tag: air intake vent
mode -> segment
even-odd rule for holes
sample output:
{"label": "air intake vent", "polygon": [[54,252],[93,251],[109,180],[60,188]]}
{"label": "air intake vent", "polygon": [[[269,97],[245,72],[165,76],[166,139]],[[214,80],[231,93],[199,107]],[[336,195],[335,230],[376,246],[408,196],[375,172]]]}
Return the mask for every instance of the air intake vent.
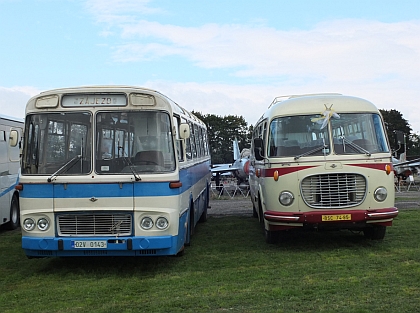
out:
{"label": "air intake vent", "polygon": [[366,194],[366,180],[362,175],[345,173],[343,174],[328,174],[309,176],[302,180],[301,187],[301,192],[303,199],[308,206],[314,208],[345,208],[358,205],[363,202]]}
{"label": "air intake vent", "polygon": [[115,214],[63,214],[57,216],[58,232],[59,236],[113,236],[117,235],[122,236],[126,236],[131,235],[132,229],[132,216],[129,214],[122,214],[119,213]]}

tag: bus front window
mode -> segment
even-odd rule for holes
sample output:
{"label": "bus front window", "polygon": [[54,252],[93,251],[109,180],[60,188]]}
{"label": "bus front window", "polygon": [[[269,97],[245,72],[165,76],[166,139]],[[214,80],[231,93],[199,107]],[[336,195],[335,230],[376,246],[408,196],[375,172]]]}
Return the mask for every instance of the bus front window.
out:
{"label": "bus front window", "polygon": [[315,115],[301,115],[303,116],[282,117],[274,118],[270,124],[268,154],[269,157],[294,157],[298,158],[302,156],[311,155],[322,155],[329,154],[330,150],[329,145],[329,138],[327,128],[320,129],[320,125],[314,121],[319,117]]}
{"label": "bus front window", "polygon": [[382,126],[381,119],[378,114],[368,113],[341,113],[339,119],[332,119],[331,122],[332,131],[334,146],[334,152],[337,154],[365,154],[369,155],[375,153],[389,152],[384,130]]}
{"label": "bus front window", "polygon": [[126,111],[122,112],[101,112],[96,115],[96,163],[95,167],[98,174],[103,174],[163,172],[175,171],[175,157],[173,139],[170,118],[168,113],[153,111]]}
{"label": "bus front window", "polygon": [[22,174],[52,174],[60,170],[60,175],[79,174],[86,174],[91,172],[91,114],[87,112],[67,113],[53,113],[28,115],[25,124],[25,136],[24,155],[26,156],[22,161]]}

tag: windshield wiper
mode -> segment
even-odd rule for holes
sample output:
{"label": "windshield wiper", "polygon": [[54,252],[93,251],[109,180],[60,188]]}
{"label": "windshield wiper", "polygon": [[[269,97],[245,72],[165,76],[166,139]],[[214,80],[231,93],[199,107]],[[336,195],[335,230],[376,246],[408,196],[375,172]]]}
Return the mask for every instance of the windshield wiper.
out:
{"label": "windshield wiper", "polygon": [[[77,155],[71,159],[67,162],[54,173],[47,179],[47,182],[51,182],[56,179],[56,177],[67,170],[73,167],[82,157],[82,155]],[[74,162],[74,163],[72,165],[72,162]],[[71,166],[68,165],[70,165],[71,163]],[[74,161],[76,161],[75,163]]]}
{"label": "windshield wiper", "polygon": [[323,145],[311,150],[299,155],[296,156],[295,155],[294,160],[298,160],[300,158],[304,156],[310,155],[324,149],[328,148],[328,145],[324,145],[326,144]]}
{"label": "windshield wiper", "polygon": [[139,174],[136,170],[134,165],[131,161],[129,157],[127,157],[124,149],[122,146],[118,146],[118,156],[119,154],[119,150],[122,150],[122,157],[123,159],[127,164],[135,179],[135,181],[140,181],[141,179],[140,175]]}
{"label": "windshield wiper", "polygon": [[371,153],[367,150],[363,148],[351,141],[347,139],[343,136],[339,137],[343,142],[343,148],[345,152],[345,143],[346,143],[359,152],[365,153],[366,155],[370,157],[371,155]]}
{"label": "windshield wiper", "polygon": [[134,165],[128,157],[124,156],[123,155],[123,159],[127,164],[130,169],[130,170],[135,178],[135,181],[140,181],[141,179],[141,178],[139,174],[136,170]]}

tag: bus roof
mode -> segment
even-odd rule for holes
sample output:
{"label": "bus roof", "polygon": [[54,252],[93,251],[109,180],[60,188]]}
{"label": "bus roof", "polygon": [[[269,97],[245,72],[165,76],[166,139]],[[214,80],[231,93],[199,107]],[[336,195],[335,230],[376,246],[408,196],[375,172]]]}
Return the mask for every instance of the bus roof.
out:
{"label": "bus roof", "polygon": [[1,114],[0,115],[0,119],[12,121],[22,123],[24,123],[24,119],[22,118],[18,118],[5,115]]}
{"label": "bus roof", "polygon": [[205,126],[204,122],[202,121],[196,116],[165,95],[158,91],[151,89],[143,87],[126,85],[87,85],[85,86],[67,87],[48,90],[44,91],[28,100],[28,104],[30,103],[34,103],[37,98],[53,95],[75,93],[140,93],[144,93],[153,95],[165,100],[165,101],[169,102],[173,109],[175,111],[204,126]]}
{"label": "bus roof", "polygon": [[322,94],[318,94],[296,95],[276,97],[267,110],[258,121],[276,116],[308,115],[309,114],[322,114],[326,109],[330,109],[335,112],[339,113],[350,112],[378,112],[377,107],[372,103],[364,99],[356,97],[343,95],[336,93],[326,93]]}

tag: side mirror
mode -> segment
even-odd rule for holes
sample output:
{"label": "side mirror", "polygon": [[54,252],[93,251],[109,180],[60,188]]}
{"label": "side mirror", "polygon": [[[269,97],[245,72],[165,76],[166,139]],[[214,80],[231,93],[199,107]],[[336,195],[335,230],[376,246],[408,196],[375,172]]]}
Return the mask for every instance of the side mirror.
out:
{"label": "side mirror", "polygon": [[17,145],[18,141],[18,139],[19,135],[17,130],[11,130],[9,137],[9,144],[11,147],[15,147]]}
{"label": "side mirror", "polygon": [[190,128],[188,124],[184,123],[181,123],[179,129],[179,137],[182,139],[186,139],[190,137]]}
{"label": "side mirror", "polygon": [[260,138],[255,138],[253,143],[254,145],[254,151],[255,159],[259,161],[263,160],[264,159],[264,155],[263,150],[264,152],[263,140]]}
{"label": "side mirror", "polygon": [[404,138],[404,132],[400,131],[395,131],[396,139],[396,140],[398,144],[403,144],[405,143]]}

